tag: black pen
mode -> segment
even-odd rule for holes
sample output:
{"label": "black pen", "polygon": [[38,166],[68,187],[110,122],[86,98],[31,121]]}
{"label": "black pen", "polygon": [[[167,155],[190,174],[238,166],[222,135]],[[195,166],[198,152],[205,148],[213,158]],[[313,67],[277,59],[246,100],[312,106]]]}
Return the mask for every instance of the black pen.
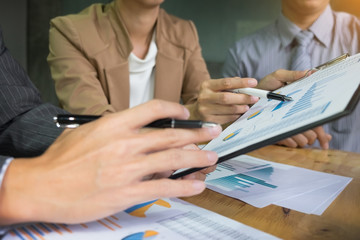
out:
{"label": "black pen", "polygon": [[[168,118],[163,119],[159,119],[143,127],[152,128],[192,128],[213,127],[219,125],[212,122],[206,122],[195,120],[183,120]],[[81,125],[95,120],[100,118],[102,116],[96,115],[75,115],[63,114],[59,114],[53,118],[54,122],[55,122],[57,127],[64,128],[75,128]]]}

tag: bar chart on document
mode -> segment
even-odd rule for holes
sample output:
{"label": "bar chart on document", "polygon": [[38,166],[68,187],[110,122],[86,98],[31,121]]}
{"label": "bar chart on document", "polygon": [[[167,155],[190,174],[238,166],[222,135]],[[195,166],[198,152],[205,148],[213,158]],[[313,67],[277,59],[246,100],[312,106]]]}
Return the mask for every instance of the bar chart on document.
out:
{"label": "bar chart on document", "polygon": [[219,164],[214,173],[207,175],[206,183],[221,189],[225,191],[230,191],[237,190],[243,192],[248,192],[256,187],[262,189],[270,188],[271,189],[275,189],[279,187],[271,183],[272,182],[271,178],[274,168],[269,164],[258,161],[252,158],[244,158],[240,161],[236,161],[230,160],[226,162]]}
{"label": "bar chart on document", "polygon": [[310,124],[336,114],[344,110],[357,89],[359,85],[360,63],[360,55],[355,55],[347,61],[331,67],[327,70],[319,71],[304,79],[293,83],[274,91],[287,96],[292,97],[293,101],[283,102],[262,98],[255,104],[243,115],[236,121],[224,130],[221,135],[210,142],[202,149],[216,151],[221,157],[232,152],[273,137]]}
{"label": "bar chart on document", "polygon": [[36,223],[27,225],[13,229],[6,235],[4,239],[38,240],[49,239],[64,239],[68,240],[77,239],[85,239],[90,240],[94,239],[139,240],[178,239],[245,239],[249,240],[256,239],[278,239],[273,236],[207,210],[203,209],[179,199],[174,198],[172,199],[159,199],[134,206],[114,215],[95,221],[87,223],[71,225],[66,224]]}
{"label": "bar chart on document", "polygon": [[[351,180],[351,178],[310,170],[289,165],[281,164],[260,159],[245,155],[241,155],[227,161],[219,164],[214,172],[208,174],[206,180],[207,188],[231,197],[236,198],[256,207],[264,207],[273,204],[285,206],[292,206],[293,209],[308,213],[320,214],[325,210],[328,205],[315,212],[320,205],[330,199],[334,200],[333,196],[337,196],[339,189],[343,189]],[[312,199],[312,202],[306,206],[301,205],[308,199]],[[322,191],[328,194],[316,194]]]}

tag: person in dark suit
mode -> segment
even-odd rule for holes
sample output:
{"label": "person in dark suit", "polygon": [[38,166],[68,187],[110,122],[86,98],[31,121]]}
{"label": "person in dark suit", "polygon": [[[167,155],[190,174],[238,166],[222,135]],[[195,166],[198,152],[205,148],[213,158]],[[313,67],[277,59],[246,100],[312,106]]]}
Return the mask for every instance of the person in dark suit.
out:
{"label": "person in dark suit", "polygon": [[176,181],[167,178],[175,169],[193,167],[202,167],[214,165],[218,158],[215,152],[190,150],[184,147],[192,143],[208,141],[221,133],[221,126],[194,130],[168,129],[153,131],[140,129],[145,125],[157,119],[169,117],[181,119],[189,118],[189,112],[183,105],[158,100],[154,100],[129,110],[109,115],[73,130],[63,130],[56,127],[52,119],[55,115],[67,112],[49,104],[42,103],[39,92],[29,79],[26,73],[12,57],[4,44],[0,28],[0,232],[12,224],[34,221],[76,223],[91,221],[110,215],[136,204],[159,198],[167,197],[188,196],[200,193],[205,189],[204,179],[206,173],[215,169],[211,168]]}

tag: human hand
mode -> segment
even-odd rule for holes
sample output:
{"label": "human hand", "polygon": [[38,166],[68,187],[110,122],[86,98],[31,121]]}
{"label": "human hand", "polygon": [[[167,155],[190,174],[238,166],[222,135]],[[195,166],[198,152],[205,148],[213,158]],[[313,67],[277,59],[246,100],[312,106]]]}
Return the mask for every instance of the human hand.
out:
{"label": "human hand", "polygon": [[332,137],[331,135],[326,133],[322,127],[321,126],[310,130],[309,130],[305,132],[286,139],[278,142],[279,143],[276,144],[294,148],[298,147],[302,148],[308,145],[310,146],[310,145],[314,144],[317,139],[322,149],[328,149],[329,147],[329,142],[331,141]]}
{"label": "human hand", "polygon": [[251,96],[244,94],[232,93],[227,91],[238,88],[255,87],[257,84],[257,80],[252,78],[245,78],[233,77],[235,78],[211,79],[203,82],[200,90],[198,99],[195,105],[195,116],[200,119],[221,124],[229,123],[237,119],[238,117],[249,109],[249,104],[253,104],[257,102],[259,98],[257,97]]}
{"label": "human hand", "polygon": [[[179,179],[195,179],[204,181],[206,179],[206,175],[216,170],[216,165],[215,165],[208,167],[190,174],[184,176]],[[153,179],[162,178],[166,177],[166,178],[171,176],[177,169],[176,170],[163,172],[161,173],[154,174],[153,176],[148,176],[148,178]],[[183,149],[190,150],[200,150],[200,148],[194,144],[191,144],[184,147],[183,148]]]}
{"label": "human hand", "polygon": [[287,84],[295,81],[303,77],[307,74],[308,71],[291,71],[280,69],[266,76],[261,80],[257,86],[257,88],[272,91],[281,87],[282,87]]}
{"label": "human hand", "polygon": [[[194,179],[203,180],[203,182],[206,178],[206,175],[216,170],[217,165],[214,165],[209,167],[193,173],[183,176],[182,179]],[[190,144],[192,145],[185,146],[185,149],[200,150],[195,144]]]}
{"label": "human hand", "polygon": [[169,117],[180,119],[185,119],[189,117],[189,112],[181,105],[158,100],[154,100],[137,107],[118,113],[110,114],[90,123],[83,125],[76,129],[64,132],[42,156],[30,159],[14,159],[7,170],[0,192],[0,224],[7,224],[36,221],[53,222],[76,223],[91,221],[110,215],[134,205],[158,198],[188,196],[200,193],[205,189],[205,185],[202,181],[186,178],[178,180],[172,180],[167,178],[153,179],[148,177],[158,173],[168,172],[175,169],[212,166],[217,162],[217,156],[215,152],[183,149],[188,144],[208,141],[217,136],[221,131],[221,126],[191,130],[187,129],[165,129],[150,131],[140,131],[143,126],[157,119]]}

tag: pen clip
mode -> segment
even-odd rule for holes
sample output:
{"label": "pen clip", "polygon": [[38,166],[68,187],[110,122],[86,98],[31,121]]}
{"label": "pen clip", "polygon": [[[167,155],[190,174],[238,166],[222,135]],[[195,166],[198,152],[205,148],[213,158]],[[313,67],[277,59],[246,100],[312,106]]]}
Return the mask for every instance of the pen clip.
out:
{"label": "pen clip", "polygon": [[71,129],[76,128],[80,126],[79,124],[61,124],[57,122],[56,121],[56,126],[59,128],[70,128]]}
{"label": "pen clip", "polygon": [[58,122],[58,117],[56,116],[52,118],[54,119],[53,120],[58,128],[72,128],[70,129],[76,128],[80,126],[81,125],[77,123],[67,124],[62,124]]}

